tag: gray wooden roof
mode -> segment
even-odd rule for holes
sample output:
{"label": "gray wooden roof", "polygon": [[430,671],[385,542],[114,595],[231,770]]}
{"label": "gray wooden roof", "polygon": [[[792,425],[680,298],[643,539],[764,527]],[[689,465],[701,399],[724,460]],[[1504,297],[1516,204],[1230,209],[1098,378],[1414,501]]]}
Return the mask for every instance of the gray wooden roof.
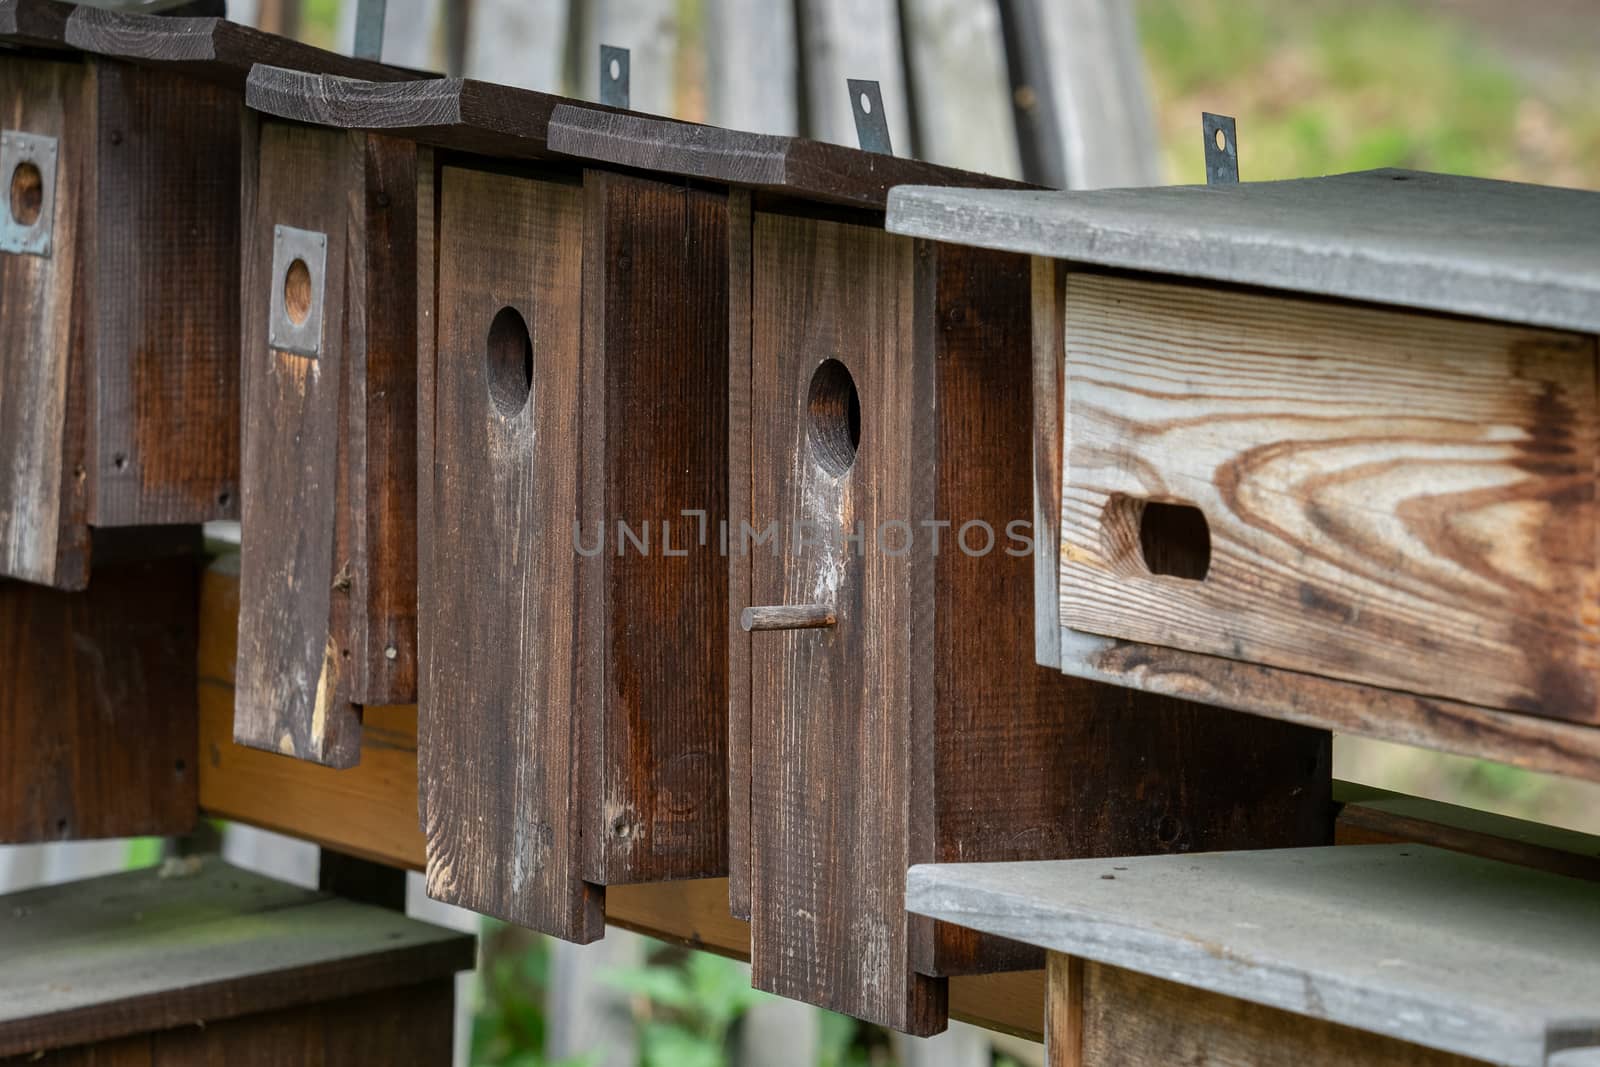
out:
{"label": "gray wooden roof", "polygon": [[1491,1062],[1538,1067],[1569,1062],[1550,1055],[1557,1050],[1600,1046],[1600,893],[1592,883],[1424,846],[1379,845],[1044,862],[948,864],[911,867],[906,905],[912,912],[1161,978]]}
{"label": "gray wooden roof", "polygon": [[1388,304],[1600,334],[1600,193],[1398,170],[1380,170],[1291,181],[1080,192],[975,190],[903,186],[890,195],[888,225],[891,232],[1111,267]]}

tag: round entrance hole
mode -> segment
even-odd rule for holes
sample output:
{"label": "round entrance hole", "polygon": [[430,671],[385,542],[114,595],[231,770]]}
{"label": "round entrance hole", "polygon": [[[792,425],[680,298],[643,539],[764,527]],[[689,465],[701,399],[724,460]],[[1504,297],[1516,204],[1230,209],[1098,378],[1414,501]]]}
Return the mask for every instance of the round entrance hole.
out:
{"label": "round entrance hole", "polygon": [[853,464],[860,441],[861,419],[859,397],[850,372],[840,360],[829,358],[818,367],[811,380],[808,396],[809,427],[808,436],[811,448],[819,464],[833,477],[841,477]]}
{"label": "round entrance hole", "polygon": [[33,162],[23,161],[16,166],[11,177],[9,203],[11,216],[19,226],[32,227],[38,222],[43,206],[43,179],[39,169]]}
{"label": "round entrance hole", "polygon": [[304,260],[296,258],[291,264],[286,273],[284,283],[284,306],[286,315],[295,326],[303,325],[310,315],[312,300],[312,283],[309,269]]}
{"label": "round entrance hole", "polygon": [[514,308],[506,306],[497,313],[490,326],[487,344],[487,367],[489,392],[496,410],[503,416],[509,418],[518,414],[526,405],[531,392],[533,372],[533,357],[531,336],[524,317]]}

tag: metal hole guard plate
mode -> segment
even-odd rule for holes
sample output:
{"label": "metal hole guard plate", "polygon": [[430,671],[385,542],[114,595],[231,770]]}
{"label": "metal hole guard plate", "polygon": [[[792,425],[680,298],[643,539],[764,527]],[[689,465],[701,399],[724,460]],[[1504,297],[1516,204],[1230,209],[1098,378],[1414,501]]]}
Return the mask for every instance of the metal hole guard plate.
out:
{"label": "metal hole guard plate", "polygon": [[[269,343],[272,348],[312,358],[319,357],[323,328],[327,243],[326,234],[279,225],[274,227],[274,244],[269,325]],[[291,266],[297,260],[304,261],[310,276],[311,300],[308,312],[303,322],[297,324],[289,317],[286,307],[286,279]]]}
{"label": "metal hole guard plate", "polygon": [[[0,252],[50,257],[52,244],[58,148],[56,137],[6,130],[0,132],[0,191]],[[32,225],[22,225],[13,217],[10,206],[10,190],[17,168],[25,163],[32,163],[41,175],[42,195],[39,215]]]}

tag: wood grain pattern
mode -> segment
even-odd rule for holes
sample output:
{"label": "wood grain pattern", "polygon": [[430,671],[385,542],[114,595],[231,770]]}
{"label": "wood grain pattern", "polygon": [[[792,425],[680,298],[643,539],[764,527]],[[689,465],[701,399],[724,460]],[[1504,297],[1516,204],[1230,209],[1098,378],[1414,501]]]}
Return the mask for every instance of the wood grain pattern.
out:
{"label": "wood grain pattern", "polygon": [[1531,770],[1600,780],[1600,731],[1592,727],[1357,684],[1224,658],[1099,637],[1062,627],[1062,670],[1075,676],[1305,725],[1501,762]]}
{"label": "wood grain pattern", "polygon": [[[727,518],[727,381],[728,337],[727,198],[721,190],[592,170],[585,173],[583,449],[580,515],[583,530],[608,534],[607,550],[579,561],[581,657],[571,714],[593,718],[583,758],[597,768],[597,790],[580,796],[588,880],[608,884],[723,875],[727,870],[727,653],[722,614],[728,599],[728,572],[715,535]],[[648,549],[630,546],[618,524],[645,528]]]}
{"label": "wood grain pattern", "polygon": [[[279,35],[217,17],[193,17],[157,16],[83,6],[49,5],[70,11],[62,33],[67,43],[86,52],[184,72],[240,91],[253,65],[260,64],[374,81],[403,81],[432,76],[423,73],[352,57],[300,43],[290,33]],[[41,0],[16,0],[22,9],[44,6]]]}
{"label": "wood grain pattern", "polygon": [[0,842],[32,842],[188,832],[196,818],[196,739],[194,685],[197,627],[199,562],[193,551],[184,556],[97,564],[88,592],[70,593],[15,581],[0,581],[0,680]]}
{"label": "wood grain pattern", "polygon": [[547,149],[622,166],[671,172],[806,200],[882,211],[893,186],[911,184],[989,188],[1027,188],[1020,183],[896,156],[891,157],[813,140],[752,133],[604,109],[583,103],[561,102],[548,117]]}
{"label": "wood grain pattern", "polygon": [[1033,526],[1035,663],[1060,668],[1059,561],[1063,437],[1062,432],[1064,359],[1064,291],[1066,272],[1055,260],[1037,257],[1032,259],[1033,424],[1034,428],[1033,472],[1034,476]]}
{"label": "wood grain pattern", "polygon": [[[243,374],[245,378],[242,456],[242,597],[235,737],[242,743],[334,766],[348,766],[359,755],[359,716],[350,701],[349,649],[337,640],[347,602],[336,556],[349,545],[337,537],[336,527],[348,522],[338,505],[345,474],[341,460],[341,391],[350,354],[344,333],[351,234],[347,225],[348,197],[361,172],[360,139],[344,132],[264,122],[260,127],[258,177],[250,261],[244,265]],[[268,338],[270,292],[286,282],[274,275],[273,227],[280,224],[323,234],[327,240],[320,356],[313,358],[273,349]]]}
{"label": "wood grain pattern", "polygon": [[[1074,629],[1478,704],[1591,723],[1600,721],[1594,690],[1598,623],[1586,606],[1594,596],[1595,345],[1591,339],[1524,329],[1079,274],[1067,284],[1067,456],[1062,518],[1062,622]],[[1210,524],[1211,569],[1202,582],[1149,574],[1138,546],[1139,512],[1146,500],[1198,506]]]}
{"label": "wood grain pattern", "polygon": [[178,74],[101,61],[96,64],[96,180],[93,296],[85,312],[94,316],[94,349],[89,378],[91,523],[98,527],[197,523],[238,517],[239,437],[239,119],[238,94]]}
{"label": "wood grain pattern", "polygon": [[555,154],[771,191],[813,200],[882,210],[890,188],[903,183],[1021,188],[1020,183],[804,139],[742,132],[626,112],[513,87],[455,78],[405,84],[382,84],[259,66],[250,74],[247,90],[248,106],[284,118],[341,127],[385,131],[434,146],[506,159],[543,159]]}
{"label": "wood grain pattern", "polygon": [[[638,177],[585,173],[581,201],[564,174],[511,177],[445,167],[438,200],[437,354],[431,375],[426,593],[430,605],[421,804],[430,842],[430,892],[577,941],[600,936],[601,886],[675,878],[702,878],[726,872],[726,569],[714,536],[726,515],[727,261],[703,250],[726,248],[727,205],[724,193]],[[520,790],[525,799],[505,826],[464,831],[455,820]],[[520,666],[491,664],[460,635],[471,626],[490,647],[538,647]],[[529,738],[488,765],[476,754],[481,738],[512,730]],[[515,250],[503,267],[485,281],[479,264],[486,248]],[[504,308],[515,308],[513,333],[528,324],[526,367],[519,337],[498,340]],[[503,573],[533,585],[482,599]],[[493,220],[501,211],[522,220],[511,237]],[[451,719],[434,732],[432,714],[446,707]],[[492,872],[517,871],[513,887]],[[581,287],[568,284],[581,265]]]}
{"label": "wood grain pattern", "polygon": [[358,171],[350,192],[351,260],[346,271],[350,285],[344,343],[347,347],[344,427],[349,440],[341,446],[347,476],[339,505],[349,518],[348,552],[338,561],[350,574],[347,640],[351,655],[350,701],[360,705],[416,702],[417,474],[417,147],[411,142],[374,135],[357,139]]}
{"label": "wood grain pattern", "polygon": [[[729,909],[736,918],[750,920],[751,688],[751,635],[740,625],[744,608],[753,604],[751,560],[747,552],[727,551],[729,582],[728,619],[728,821]],[[753,210],[749,191],[733,189],[728,194],[729,359],[728,370],[728,513],[732,543],[737,543],[740,522],[751,516],[752,484],[752,274],[751,269]]]}
{"label": "wood grain pattern", "polygon": [[85,64],[31,57],[10,59],[0,67],[0,127],[57,138],[58,154],[51,256],[0,254],[0,457],[0,575],[70,589],[82,589],[88,578],[90,548],[86,520],[89,489],[85,464],[84,356],[92,342],[91,315],[86,313],[88,279],[95,253],[82,217],[95,202],[94,75]]}
{"label": "wood grain pattern", "polygon": [[[900,905],[905,868],[933,844],[932,796],[916,775],[914,734],[912,686],[932,686],[931,644],[912,633],[910,554],[850,553],[837,534],[861,521],[867,530],[913,514],[917,495],[931,503],[932,485],[918,490],[910,453],[913,410],[932,401],[931,366],[915,371],[911,244],[870,229],[757,213],[754,226],[753,278],[751,526],[825,523],[815,543],[751,552],[753,599],[759,604],[832,603],[840,614],[837,628],[760,633],[751,642],[751,902],[753,980],[758,987],[913,1032],[932,1033],[943,1027],[947,992],[943,983],[912,971],[913,939],[930,935],[924,924],[910,925]],[[807,395],[814,371],[829,356],[846,364],[860,398],[860,448],[843,478],[821,467],[807,447]]]}
{"label": "wood grain pattern", "polygon": [[[1329,830],[1326,735],[1218,717],[1206,709],[1076,682],[1034,665],[1033,563],[1004,541],[1033,511],[1032,420],[1026,417],[1034,369],[1026,298],[1033,281],[1025,258],[907,242],[868,226],[757,213],[754,230],[751,527],[779,523],[784,553],[751,548],[752,598],[758,604],[830,603],[838,610],[835,628],[752,636],[750,865],[755,980],[764,987],[908,1030],[943,1027],[940,977],[1040,965],[1038,952],[905,916],[901,902],[905,867],[925,856],[962,861],[1152,852],[1324,841]],[[850,368],[860,401],[860,449],[843,475],[821,463],[808,406],[813,371],[829,356]],[[855,552],[839,540],[801,545],[790,530],[801,519],[833,532],[902,521],[921,530],[908,550]],[[949,522],[936,555],[923,522]],[[962,529],[971,521],[989,525],[995,544]],[[903,545],[903,535],[884,525],[887,546]]]}
{"label": "wood grain pattern", "polygon": [[[417,606],[419,623],[416,630],[418,708],[435,707],[430,688],[428,640],[432,629],[420,621],[433,617],[431,598],[433,587],[431,554],[421,547],[433,545],[435,428],[437,367],[438,264],[439,158],[431,147],[418,145],[416,165],[416,232],[417,246],[416,343],[417,464],[416,468]],[[415,805],[419,829],[427,823],[421,804],[423,795],[419,789]]]}
{"label": "wood grain pattern", "polygon": [[[268,122],[256,136],[245,201],[252,208],[244,293],[247,369],[245,452],[245,611],[241,617],[243,662],[237,730],[243,742],[335,766],[347,766],[360,756],[360,707],[416,700],[416,264],[415,145],[394,139]],[[327,238],[321,354],[313,359],[273,349],[265,336],[273,292],[285,280],[272,276],[275,226],[322,232]]]}
{"label": "wood grain pattern", "polygon": [[1083,1013],[1084,959],[1052,951],[1047,956],[1047,983],[1045,1013],[1045,1039],[1047,1062],[1053,1067],[1083,1067]]}
{"label": "wood grain pattern", "polygon": [[[438,305],[433,437],[431,541],[418,547],[428,562],[427,707],[422,715],[419,753],[430,896],[577,941],[591,941],[602,934],[604,889],[582,879],[579,799],[599,769],[582,759],[582,717],[573,714],[574,672],[579,669],[577,556],[572,545],[573,518],[578,517],[581,341],[584,229],[582,189],[558,178],[534,179],[445,167],[439,186]],[[527,326],[531,387],[522,408],[503,413],[491,395],[486,350],[491,323],[507,307]]]}
{"label": "wood grain pattern", "polygon": [[[284,1063],[313,1063],[333,1067],[380,1063],[394,1067],[435,1067],[450,1060],[454,1019],[454,981],[448,979],[265,1013],[51,1051],[46,1061],[53,1067],[212,1067],[218,1063],[236,1067],[270,1067]],[[37,1062],[31,1053],[1,1063]]]}
{"label": "wood grain pattern", "polygon": [[1342,1067],[1356,1063],[1378,1067],[1471,1067],[1484,1061],[1432,1050],[1379,1035],[1184,986],[1118,968],[1087,962],[1083,963],[1082,1067],[1148,1067],[1178,1063],[1207,1067],[1233,1067],[1287,1063],[1317,1067]]}
{"label": "wood grain pattern", "polygon": [[53,0],[0,0],[0,37],[4,37],[8,43],[41,48],[61,48],[65,41],[66,24],[74,9],[74,5]]}
{"label": "wood grain pattern", "polygon": [[0,1004],[0,1055],[33,1052],[295,1008],[381,991],[396,991],[443,979],[473,964],[473,937],[408,919],[399,913],[290,886],[227,865],[213,856],[183,877],[168,877],[159,867],[8,895],[5,899],[5,940],[10,964]]}

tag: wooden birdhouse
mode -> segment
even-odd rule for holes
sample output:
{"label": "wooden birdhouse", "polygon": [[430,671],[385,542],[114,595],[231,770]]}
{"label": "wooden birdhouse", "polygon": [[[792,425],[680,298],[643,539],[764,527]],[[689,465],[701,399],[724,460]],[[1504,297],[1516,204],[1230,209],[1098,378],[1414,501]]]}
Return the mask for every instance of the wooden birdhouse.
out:
{"label": "wooden birdhouse", "polygon": [[603,935],[605,885],[720,875],[726,870],[725,567],[714,537],[726,514],[727,195],[667,173],[618,173],[552,154],[545,145],[545,127],[560,98],[461,80],[384,86],[263,69],[251,75],[250,105],[290,120],[318,120],[418,141],[418,352],[419,776],[430,895],[578,942]]}
{"label": "wooden birdhouse", "polygon": [[241,593],[235,720],[236,741],[335,767],[351,766],[359,757],[363,706],[415,703],[417,693],[417,392],[417,148],[412,140],[291,122],[252,112],[245,124],[243,342],[244,404]]}
{"label": "wooden birdhouse", "polygon": [[1055,638],[1040,657],[1075,675],[1329,728],[1582,777],[1600,778],[1596,524],[1596,334],[1600,332],[1600,194],[1400,171],[1377,171],[1319,179],[1231,186],[1061,194],[898,190],[890,228],[916,236],[1035,255],[1035,315],[1051,341],[1040,350],[1038,430],[1054,557],[1039,575]]}
{"label": "wooden birdhouse", "polygon": [[[323,51],[215,18],[149,19],[83,9],[69,20],[70,39],[216,94],[224,110],[229,141],[216,147],[231,181],[211,226],[228,232],[227,261],[215,267],[227,284],[230,403],[227,449],[241,472],[242,587],[235,724],[238,741],[337,766],[353,763],[359,750],[360,706],[415,700],[414,150],[410,144],[282,123],[262,123],[242,106],[244,80],[254,63],[266,60],[310,71],[409,81],[422,75]],[[194,156],[194,150],[173,145],[172,155]],[[237,411],[242,367],[243,419]]]}
{"label": "wooden birdhouse", "polygon": [[552,123],[550,146],[632,166],[670,158],[705,178],[753,190],[732,193],[730,217],[730,874],[733,909],[751,920],[753,978],[759,987],[919,1034],[945,1027],[948,977],[1040,966],[1037,952],[906,914],[905,871],[913,864],[1280,846],[1325,841],[1330,831],[1327,734],[1258,720],[1231,720],[1203,707],[1074,680],[1035,665],[1032,279],[1027,258],[887,234],[879,211],[890,186],[924,171],[943,184],[1005,183],[824,145],[589,112]]}
{"label": "wooden birdhouse", "polygon": [[42,0],[12,0],[0,10],[0,40],[17,48],[0,67],[0,176],[7,194],[0,216],[0,451],[8,458],[0,472],[0,575],[63,589],[85,588],[96,543],[142,528],[191,525],[237,515],[237,286],[238,282],[237,203],[238,95],[175,70],[135,65],[101,55],[73,32],[86,13]]}

